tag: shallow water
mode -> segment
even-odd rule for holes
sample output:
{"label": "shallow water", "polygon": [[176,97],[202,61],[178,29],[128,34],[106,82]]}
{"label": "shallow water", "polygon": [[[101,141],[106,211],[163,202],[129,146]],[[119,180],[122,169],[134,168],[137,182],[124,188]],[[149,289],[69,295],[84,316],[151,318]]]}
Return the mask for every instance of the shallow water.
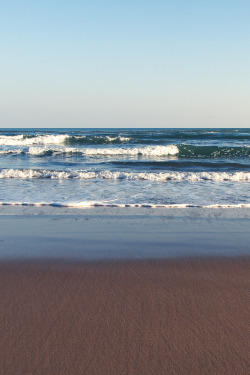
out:
{"label": "shallow water", "polygon": [[77,206],[110,205],[162,206],[179,205],[209,206],[214,205],[228,206],[241,205],[250,205],[250,129],[244,129],[0,129],[0,204],[32,204]]}

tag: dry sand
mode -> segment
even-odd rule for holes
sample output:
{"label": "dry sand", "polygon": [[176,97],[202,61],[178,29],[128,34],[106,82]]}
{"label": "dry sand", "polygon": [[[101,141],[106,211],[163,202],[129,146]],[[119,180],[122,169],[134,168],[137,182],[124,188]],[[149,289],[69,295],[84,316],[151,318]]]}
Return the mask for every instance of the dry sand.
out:
{"label": "dry sand", "polygon": [[250,311],[250,258],[245,259],[170,261],[155,261],[66,264],[46,263],[0,264],[1,299],[1,321],[0,374],[51,375],[88,375],[104,374],[113,375],[141,375],[180,374],[246,375],[250,368],[250,338],[249,333]]}

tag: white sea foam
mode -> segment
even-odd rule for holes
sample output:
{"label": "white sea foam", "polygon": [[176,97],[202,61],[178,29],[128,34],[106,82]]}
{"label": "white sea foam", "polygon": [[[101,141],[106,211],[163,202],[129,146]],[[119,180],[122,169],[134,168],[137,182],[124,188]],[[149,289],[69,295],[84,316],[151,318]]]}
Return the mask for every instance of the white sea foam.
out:
{"label": "white sea foam", "polygon": [[112,141],[118,140],[122,142],[128,141],[132,138],[119,136],[115,137],[106,136],[106,139],[110,142],[114,142]]}
{"label": "white sea foam", "polygon": [[[60,135],[48,135],[50,134],[42,135],[35,135],[30,137],[26,137],[23,133],[19,135],[12,136],[0,135],[0,145],[11,146],[18,146],[41,145],[59,145],[64,143],[72,137],[68,134]],[[108,142],[112,142],[117,140],[123,142],[131,140],[129,137],[125,137],[118,135],[120,136],[113,137],[107,136],[103,137],[97,136],[94,138],[102,138]],[[85,134],[80,136],[73,136],[75,140],[86,138]]]}
{"label": "white sea foam", "polygon": [[66,135],[37,135],[33,137],[25,137],[22,133],[21,135],[11,136],[3,136],[5,135],[0,136],[0,145],[13,146],[20,146],[37,145],[55,144],[54,145],[60,144],[64,144],[65,140],[70,136]]}
{"label": "white sea foam", "polygon": [[177,155],[179,151],[178,147],[174,145],[170,145],[166,146],[156,146],[136,147],[124,148],[126,147],[104,148],[86,148],[64,147],[46,147],[32,146],[27,149],[19,150],[21,149],[11,149],[1,150],[0,154],[4,155],[7,154],[18,154],[22,153],[31,155],[36,156],[40,156],[48,154],[60,155],[68,155],[105,156],[139,156],[158,157],[170,155]]}
{"label": "white sea foam", "polygon": [[[40,156],[44,155],[49,152],[50,152],[49,148],[45,147],[29,147],[28,151],[24,152],[30,155]],[[56,152],[56,150],[53,151]]]}
{"label": "white sea foam", "polygon": [[7,150],[0,150],[0,155],[9,155],[13,154],[18,155],[22,153],[24,151],[21,149],[9,149]]}
{"label": "white sea foam", "polygon": [[[77,149],[76,152],[80,152],[84,155],[120,155],[124,155],[135,156],[139,155],[146,156],[157,156],[174,155],[178,154],[179,150],[177,146],[173,145],[170,145],[166,146],[149,146],[145,147],[123,148],[102,148],[92,149],[94,148]],[[66,152],[70,152],[72,150],[70,149],[66,149]]]}
{"label": "white sea foam", "polygon": [[[167,146],[149,146],[145,147],[123,148],[87,148],[83,149],[77,148],[67,148],[64,150],[60,150],[63,152],[69,154],[79,154],[91,156],[99,155],[116,156],[122,155],[127,156],[136,156],[140,155],[145,156],[157,157],[169,155],[174,155],[178,154],[179,150],[177,146],[173,145]],[[53,151],[57,152],[55,153],[61,152],[58,149]]]}
{"label": "white sea foam", "polygon": [[169,208],[167,209],[174,208],[211,208],[215,209],[220,208],[250,208],[250,204],[213,204],[207,205],[183,204],[153,204],[149,203],[133,204],[115,204],[104,202],[85,201],[83,202],[70,202],[66,203],[58,202],[22,202],[18,201],[14,202],[4,202],[0,201],[0,206],[15,206],[48,207],[57,207],[80,208],[102,207],[113,208]]}
{"label": "white sea foam", "polygon": [[84,170],[68,170],[62,171],[38,169],[2,169],[0,172],[0,179],[43,179],[41,178],[50,179],[59,179],[57,180],[70,179],[86,180],[93,179],[124,180],[137,181],[143,180],[150,181],[158,181],[191,182],[206,181],[221,182],[225,181],[236,182],[250,182],[250,172],[175,172],[161,172],[157,173],[149,172],[139,172],[141,173],[132,172],[110,171],[106,170],[97,172]]}
{"label": "white sea foam", "polygon": [[123,148],[73,148],[71,147],[60,149],[59,148],[55,149],[46,148],[42,149],[33,147],[30,148],[28,152],[33,155],[38,155],[45,154],[51,152],[57,154],[63,153],[64,154],[78,154],[90,156],[96,156],[100,155],[105,156],[117,156],[121,155],[128,156],[139,156],[137,155],[156,157],[168,155],[173,155],[178,154],[179,151],[177,146],[173,145],[167,146],[149,146],[145,147]]}

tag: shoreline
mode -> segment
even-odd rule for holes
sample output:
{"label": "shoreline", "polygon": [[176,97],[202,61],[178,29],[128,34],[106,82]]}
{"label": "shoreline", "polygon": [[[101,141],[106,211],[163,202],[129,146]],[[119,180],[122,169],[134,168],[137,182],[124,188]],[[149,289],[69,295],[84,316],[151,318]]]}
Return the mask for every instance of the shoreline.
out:
{"label": "shoreline", "polygon": [[47,202],[36,202],[32,203],[28,202],[6,202],[0,201],[0,207],[20,207],[18,208],[26,207],[30,208],[37,207],[55,208],[68,209],[77,209],[81,210],[88,209],[98,208],[132,209],[146,209],[144,208],[153,209],[185,209],[189,208],[198,209],[248,209],[250,208],[250,203],[234,204],[211,204],[207,205],[197,204],[152,204],[148,203],[134,204],[130,203],[126,204],[113,203],[97,202],[81,202],[75,203]]}
{"label": "shoreline", "polygon": [[245,208],[225,209],[208,209],[188,208],[184,209],[114,208],[69,209],[58,207],[43,208],[39,207],[9,207],[0,211],[0,260],[9,259],[35,259],[90,260],[100,260],[104,259],[113,260],[125,259],[173,258],[221,256],[250,256],[250,235],[249,231],[250,215],[250,209]]}
{"label": "shoreline", "polygon": [[249,363],[249,333],[247,329],[249,321],[250,301],[248,297],[250,285],[250,258],[239,259],[209,259],[134,261],[83,263],[78,264],[45,262],[0,263],[1,317],[1,359],[0,369],[4,374],[15,375],[20,372],[28,375],[49,373],[60,374],[89,375],[107,373],[111,375],[136,375],[195,374],[246,375]]}
{"label": "shoreline", "polygon": [[229,209],[200,209],[196,208],[176,209],[122,208],[94,208],[85,210],[53,208],[8,207],[8,210],[0,210],[0,261],[6,259],[24,259],[31,260],[54,259],[82,261],[101,260],[143,259],[199,257],[241,257],[250,255],[250,235],[249,231],[250,215],[250,209],[245,208]]}
{"label": "shoreline", "polygon": [[144,206],[130,205],[122,205],[120,206],[115,204],[99,205],[94,206],[90,205],[72,206],[51,203],[36,203],[32,204],[28,203],[21,203],[11,204],[13,203],[0,203],[0,216],[11,215],[38,215],[42,216],[47,215],[77,215],[81,216],[88,215],[138,215],[161,216],[166,216],[170,215],[174,216],[199,217],[214,217],[218,216],[225,217],[238,218],[242,217],[250,219],[250,204],[236,205],[220,205],[198,206],[189,204],[171,205],[161,206],[163,205],[152,205],[152,206],[145,204]]}

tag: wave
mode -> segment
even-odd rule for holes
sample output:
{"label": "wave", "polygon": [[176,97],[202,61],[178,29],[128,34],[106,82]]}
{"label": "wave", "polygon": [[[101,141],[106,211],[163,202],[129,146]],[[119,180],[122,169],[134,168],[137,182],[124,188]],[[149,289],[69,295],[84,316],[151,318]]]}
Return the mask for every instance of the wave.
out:
{"label": "wave", "polygon": [[59,147],[55,148],[41,147],[30,147],[26,150],[16,149],[1,150],[0,153],[2,155],[17,154],[24,154],[36,156],[66,155],[98,156],[148,156],[155,157],[171,155],[176,155],[179,151],[177,146],[173,145],[166,146],[150,146],[144,147],[122,148],[69,148],[65,147],[61,148]]}
{"label": "wave", "polygon": [[19,146],[38,145],[53,144],[55,145],[60,144],[64,144],[66,139],[70,137],[67,135],[25,135],[21,134],[19,135],[10,136],[2,135],[0,137],[0,145],[11,146]]}
{"label": "wave", "polygon": [[19,149],[9,149],[7,150],[0,150],[0,156],[3,155],[17,155],[26,153],[23,151],[25,150]]}
{"label": "wave", "polygon": [[65,139],[64,144],[67,145],[95,145],[116,144],[122,144],[127,143],[129,142],[131,138],[122,136],[118,135],[120,136],[94,136],[90,137],[84,136],[69,136],[69,137]]}
{"label": "wave", "polygon": [[81,170],[77,171],[63,171],[51,170],[29,169],[2,169],[0,172],[0,179],[47,179],[64,180],[68,179],[81,180],[100,179],[105,180],[119,180],[138,181],[142,180],[147,181],[158,181],[189,182],[207,181],[220,182],[250,182],[250,172],[175,172],[161,172],[157,173],[149,172],[139,172],[141,173],[131,172],[107,171],[108,170],[98,172]]}
{"label": "wave", "polygon": [[66,145],[68,146],[81,145],[130,144],[149,144],[153,145],[158,144],[162,145],[170,142],[178,144],[191,141],[200,142],[216,142],[217,145],[222,141],[235,142],[248,142],[250,139],[250,133],[249,129],[132,129],[81,129],[65,129],[65,131],[43,129],[38,130],[32,129],[25,131],[25,129],[20,129],[14,132],[0,129],[0,145],[13,146],[52,145]]}
{"label": "wave", "polygon": [[122,204],[118,204],[102,202],[85,201],[83,202],[70,202],[66,203],[58,202],[0,202],[0,206],[17,206],[40,207],[53,207],[78,208],[80,209],[96,207],[119,208],[167,208],[165,209],[178,208],[182,209],[187,208],[206,208],[210,209],[227,208],[250,208],[250,204],[215,204],[207,205],[183,204],[154,204],[148,203]]}
{"label": "wave", "polygon": [[0,145],[9,146],[19,146],[42,145],[75,145],[77,144],[82,145],[89,144],[87,145],[106,144],[120,144],[128,142],[131,138],[118,135],[119,136],[94,136],[88,137],[84,135],[78,136],[72,136],[68,134],[60,135],[53,135],[49,134],[41,135],[29,135],[21,134],[19,135],[11,135],[13,136],[1,135],[0,138]]}
{"label": "wave", "polygon": [[173,156],[184,159],[198,159],[245,158],[250,157],[250,146],[234,147],[206,146],[198,146],[181,144],[179,145],[161,145],[137,147],[105,147],[101,148],[87,147],[78,148],[74,147],[64,147],[59,145],[55,147],[42,146],[36,145],[24,148],[12,149],[6,149],[0,150],[0,155],[20,155],[18,154],[37,156],[46,156],[67,155],[72,156],[76,155],[83,156],[139,156],[144,156],[153,158],[169,156]]}

